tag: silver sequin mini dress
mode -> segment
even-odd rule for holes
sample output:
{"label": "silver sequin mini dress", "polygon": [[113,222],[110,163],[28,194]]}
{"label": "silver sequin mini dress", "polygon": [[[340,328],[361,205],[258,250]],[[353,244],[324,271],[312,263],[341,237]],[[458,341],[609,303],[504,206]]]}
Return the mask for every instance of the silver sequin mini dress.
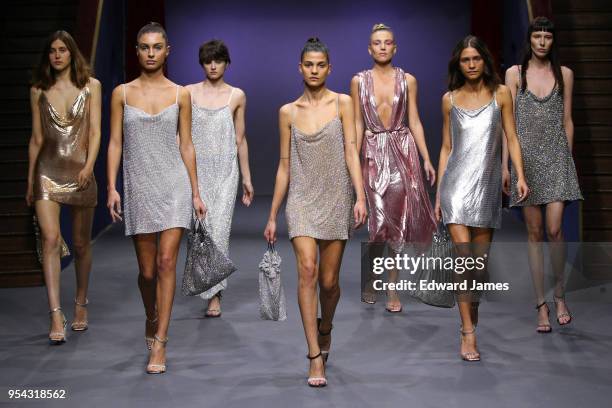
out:
{"label": "silver sequin mini dress", "polygon": [[291,125],[290,172],[289,190],[286,207],[286,216],[290,240],[301,235],[323,240],[345,240],[349,238],[353,227],[353,190],[345,159],[343,130],[341,119],[337,116],[314,134],[306,134]]}
{"label": "silver sequin mini dress", "polygon": [[563,96],[556,84],[551,93],[543,98],[539,98],[527,89],[517,92],[515,103],[515,113],[518,137],[522,155],[525,176],[530,192],[525,201],[518,202],[518,193],[516,188],[517,176],[513,165],[511,171],[512,186],[510,206],[524,206],[539,205],[559,201],[570,201],[583,199],[579,186],[576,170],[569,147],[563,123],[564,106]]}
{"label": "silver sequin mini dress", "polygon": [[440,190],[440,203],[444,224],[459,224],[473,227],[490,228],[500,228],[502,203],[501,155],[502,137],[501,112],[494,95],[489,103],[477,109],[463,109],[454,105],[452,92],[451,94],[450,127],[452,146],[446,169],[441,181]]}
{"label": "silver sequin mini dress", "polygon": [[[236,136],[233,117],[229,103],[233,92],[233,88],[228,103],[219,109],[209,109],[192,104],[192,138],[196,153],[197,168],[199,187],[201,196],[208,209],[205,222],[216,245],[229,258],[229,241],[234,207],[236,200],[239,172],[237,156]],[[227,288],[227,281],[224,280],[199,296],[204,299],[209,299],[219,292]]]}
{"label": "silver sequin mini dress", "polygon": [[192,216],[191,188],[187,171],[180,154],[177,137],[179,109],[178,100],[172,105],[154,115],[149,114],[126,103],[124,85],[123,148],[123,174],[125,235],[131,235],[158,232],[172,228],[189,228]]}

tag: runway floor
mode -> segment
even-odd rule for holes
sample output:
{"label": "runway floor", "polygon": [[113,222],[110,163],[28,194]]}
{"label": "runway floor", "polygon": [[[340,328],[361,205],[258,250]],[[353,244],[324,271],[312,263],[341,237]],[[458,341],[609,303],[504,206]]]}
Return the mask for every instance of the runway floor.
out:
{"label": "runway floor", "polygon": [[[147,354],[143,338],[144,314],[137,286],[137,264],[131,241],[123,236],[123,228],[117,224],[95,240],[89,311],[90,329],[80,334],[69,332],[68,343],[56,347],[47,345],[48,316],[44,288],[0,289],[2,304],[0,331],[0,406],[31,406],[6,399],[8,388],[66,389],[66,400],[37,401],[45,407],[154,407],[349,407],[547,407],[609,407],[612,390],[612,307],[604,294],[610,293],[610,284],[586,285],[566,295],[575,320],[567,328],[560,328],[553,319],[553,333],[546,335],[535,334],[536,313],[531,299],[507,301],[494,298],[482,305],[478,334],[482,363],[465,363],[459,359],[458,309],[438,309],[407,300],[402,313],[393,315],[384,311],[384,298],[372,307],[359,302],[359,242],[365,238],[365,231],[360,231],[348,244],[341,272],[342,295],[334,323],[333,342],[327,372],[329,386],[321,390],[306,387],[307,368],[306,347],[297,306],[295,261],[286,233],[281,230],[278,249],[283,258],[282,275],[288,302],[288,319],[284,322],[261,321],[258,312],[258,264],[266,247],[262,235],[270,200],[262,198],[249,210],[237,204],[230,252],[239,269],[230,279],[223,301],[222,319],[203,319],[205,305],[202,299],[183,297],[177,289],[168,343],[168,373],[156,376],[144,374]],[[74,273],[72,264],[62,272],[62,303],[70,321],[73,313]],[[522,235],[521,226],[508,214],[504,215],[504,227],[495,240],[517,241]],[[523,267],[514,266],[509,273],[518,286],[529,288],[531,283]],[[182,246],[176,279],[182,278],[185,250]]]}

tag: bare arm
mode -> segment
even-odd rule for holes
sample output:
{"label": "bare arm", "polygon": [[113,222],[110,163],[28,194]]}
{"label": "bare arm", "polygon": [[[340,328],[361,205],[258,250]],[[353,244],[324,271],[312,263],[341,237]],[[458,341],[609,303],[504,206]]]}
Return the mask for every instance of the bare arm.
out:
{"label": "bare arm", "polygon": [[418,90],[416,78],[409,74],[404,74],[407,82],[408,94],[407,112],[409,127],[421,156],[423,160],[423,166],[427,179],[432,187],[435,182],[435,171],[431,163],[427,147],[423,128],[418,111],[417,100],[417,94]]}
{"label": "bare arm", "polygon": [[292,108],[290,104],[285,104],[279,111],[280,154],[279,164],[277,171],[272,202],[268,222],[264,234],[267,241],[272,243],[276,241],[276,218],[280,207],[284,199],[288,189],[290,173],[289,163],[290,157],[290,112]]}
{"label": "bare arm", "polygon": [[452,106],[450,99],[450,94],[447,92],[442,99],[442,116],[443,120],[442,135],[442,143],[439,158],[438,175],[437,190],[435,208],[435,214],[438,221],[441,221],[440,196],[440,186],[447,166],[448,158],[452,149],[452,141],[450,131],[450,113]]}
{"label": "bare arm", "polygon": [[99,152],[101,135],[101,95],[102,91],[100,82],[96,79],[92,77],[90,78],[88,86],[90,91],[90,117],[89,130],[88,151],[86,163],[84,167],[79,174],[78,179],[79,185],[82,189],[87,186],[91,180],[93,173],[96,160]]}
{"label": "bare arm", "polygon": [[246,100],[246,96],[243,91],[237,90],[238,95],[237,100],[238,104],[234,113],[234,123],[236,134],[236,141],[239,164],[242,179],[243,193],[242,202],[248,207],[251,203],[254,195],[254,191],[252,185],[248,154],[248,145],[246,137],[245,124]]}
{"label": "bare arm", "polygon": [[121,220],[121,201],[119,193],[116,190],[116,180],[122,154],[123,122],[123,96],[122,85],[118,85],[113,91],[111,98],[110,133],[110,137],[107,154],[107,186],[108,196],[107,205],[113,222]]}
{"label": "bare arm", "polygon": [[361,148],[364,136],[365,126],[361,110],[359,90],[359,78],[356,74],[352,79],[350,85],[350,92],[352,100],[355,119],[356,141],[356,147],[358,155],[361,151]]}
{"label": "bare arm", "polygon": [[574,125],[572,117],[572,98],[574,78],[573,73],[568,67],[562,67],[562,73],[564,84],[563,98],[564,110],[563,123],[567,139],[570,152],[573,150],[574,132]]}
{"label": "bare arm", "polygon": [[207,210],[201,200],[200,195],[197,176],[196,159],[195,150],[192,142],[191,129],[192,124],[191,97],[189,91],[182,87],[179,90],[178,104],[179,102],[179,122],[178,126],[179,134],[179,150],[184,164],[187,170],[191,185],[193,206],[198,218],[203,218]]}
{"label": "bare arm", "polygon": [[26,199],[27,205],[30,206],[33,204],[33,191],[34,175],[37,158],[43,143],[43,138],[41,120],[38,104],[41,93],[40,89],[32,87],[30,90],[30,102],[32,118],[32,131],[28,149],[28,155],[29,159],[28,168],[28,173]]}
{"label": "bare arm", "polygon": [[346,164],[349,172],[356,195],[357,200],[354,210],[355,223],[357,227],[365,223],[367,212],[365,202],[365,195],[358,152],[357,151],[357,144],[354,125],[355,119],[353,109],[353,100],[347,95],[340,95],[340,114],[342,122],[344,139],[344,148]]}
{"label": "bare arm", "polygon": [[510,158],[517,174],[517,190],[521,201],[527,197],[528,190],[524,175],[523,165],[521,151],[516,132],[511,92],[506,86],[500,85],[497,92],[497,97],[501,108],[502,120],[502,124],[508,148]]}
{"label": "bare arm", "polygon": [[[508,150],[507,138],[504,133],[502,141],[502,176],[503,190],[506,195],[510,195],[510,176],[508,168],[509,151]],[[512,106],[514,106],[518,89],[520,85],[519,82],[519,77],[518,66],[512,66],[506,71],[505,78],[505,83],[511,94],[512,98]]]}

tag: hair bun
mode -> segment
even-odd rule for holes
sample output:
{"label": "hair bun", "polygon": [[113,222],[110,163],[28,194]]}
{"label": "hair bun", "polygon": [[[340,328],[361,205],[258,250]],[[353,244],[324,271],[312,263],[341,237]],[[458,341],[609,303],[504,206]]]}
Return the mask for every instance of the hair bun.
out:
{"label": "hair bun", "polygon": [[310,37],[307,41],[307,43],[319,43],[320,41],[321,40],[317,37]]}

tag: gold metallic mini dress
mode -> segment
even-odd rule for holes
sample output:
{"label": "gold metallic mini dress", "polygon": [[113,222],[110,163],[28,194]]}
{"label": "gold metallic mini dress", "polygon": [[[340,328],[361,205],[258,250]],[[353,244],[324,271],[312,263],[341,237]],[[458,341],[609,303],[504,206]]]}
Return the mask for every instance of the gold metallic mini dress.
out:
{"label": "gold metallic mini dress", "polygon": [[66,117],[61,116],[49,102],[44,92],[40,95],[39,104],[43,142],[37,160],[34,179],[34,200],[50,200],[60,203],[71,205],[87,207],[95,207],[97,203],[97,185],[94,177],[86,188],[80,189],[78,185],[78,174],[85,166],[88,154],[90,109],[89,110],[90,92],[89,87],[84,87],[74,101]]}

